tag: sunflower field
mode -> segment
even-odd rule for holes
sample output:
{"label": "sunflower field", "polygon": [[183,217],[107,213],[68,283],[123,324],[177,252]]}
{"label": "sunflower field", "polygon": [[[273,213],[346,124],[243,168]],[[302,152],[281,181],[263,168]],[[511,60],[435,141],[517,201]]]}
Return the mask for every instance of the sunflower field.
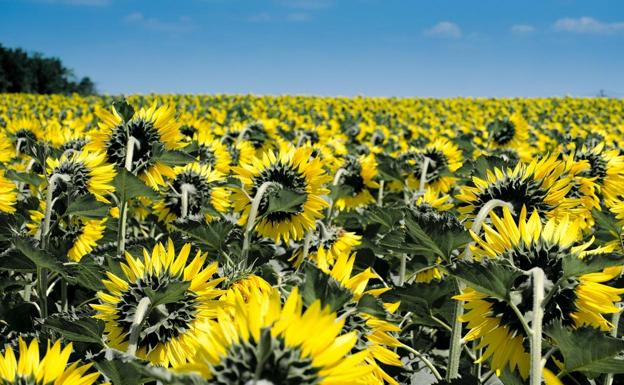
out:
{"label": "sunflower field", "polygon": [[0,94],[0,385],[136,385],[314,385],[542,384],[605,385],[624,384],[624,174],[624,100],[601,98],[495,99],[429,99],[150,95],[125,98]]}

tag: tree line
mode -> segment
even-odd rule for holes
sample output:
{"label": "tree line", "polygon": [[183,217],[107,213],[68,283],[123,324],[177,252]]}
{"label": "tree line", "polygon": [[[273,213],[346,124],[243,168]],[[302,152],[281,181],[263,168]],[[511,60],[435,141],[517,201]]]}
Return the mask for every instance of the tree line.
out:
{"label": "tree line", "polygon": [[18,93],[61,94],[77,93],[83,95],[90,95],[98,93],[94,83],[88,76],[78,80],[71,70],[63,66],[61,59],[45,57],[39,53],[30,54],[20,48],[13,49],[4,47],[0,44],[0,92]]}

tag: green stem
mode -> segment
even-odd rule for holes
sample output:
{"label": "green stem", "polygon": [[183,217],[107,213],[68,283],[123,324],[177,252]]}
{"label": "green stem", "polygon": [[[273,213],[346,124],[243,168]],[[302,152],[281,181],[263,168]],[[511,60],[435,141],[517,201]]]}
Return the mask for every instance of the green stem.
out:
{"label": "green stem", "polygon": [[383,203],[384,189],[385,181],[383,180],[381,180],[379,184],[379,187],[377,200],[377,204],[379,207],[383,207]]}
{"label": "green stem", "polygon": [[61,277],[61,303],[63,313],[68,311],[68,285],[66,280]]}
{"label": "green stem", "polygon": [[151,302],[148,297],[143,297],[139,302],[136,308],[134,318],[130,328],[129,344],[126,352],[130,355],[135,355],[137,350],[141,328],[141,326],[148,313]]}
{"label": "green stem", "polygon": [[424,194],[427,180],[427,176],[428,168],[430,164],[431,160],[429,157],[424,157],[424,158],[421,169],[421,173],[419,183],[419,189],[418,193],[419,195],[423,195]]}
{"label": "green stem", "polygon": [[[128,203],[126,200],[125,191],[121,191],[119,211],[119,219],[117,237],[117,255],[122,258],[125,253],[125,245],[127,226]],[[134,136],[129,136],[126,147],[125,169],[130,173],[132,172],[133,157],[135,146],[139,147],[140,143]]]}
{"label": "green stem", "polygon": [[274,182],[264,182],[258,189],[252,201],[244,235],[242,254],[243,259],[246,260],[248,252],[250,245],[250,238],[254,228],[260,204],[264,195],[268,189]]}
{"label": "green stem", "polygon": [[542,379],[542,367],[541,363],[542,359],[542,325],[544,313],[543,303],[544,297],[544,283],[545,277],[544,272],[541,268],[538,267],[531,269],[533,280],[533,310],[531,326],[532,327],[531,344],[531,362],[530,385],[541,385]]}
{"label": "green stem", "polygon": [[399,275],[399,286],[403,286],[405,282],[406,276],[406,272],[407,256],[406,254],[402,254],[400,258]]}
{"label": "green stem", "polygon": [[188,212],[189,196],[190,194],[195,192],[196,191],[195,187],[191,184],[187,183],[183,183],[181,187],[181,218],[184,219],[188,216]]}

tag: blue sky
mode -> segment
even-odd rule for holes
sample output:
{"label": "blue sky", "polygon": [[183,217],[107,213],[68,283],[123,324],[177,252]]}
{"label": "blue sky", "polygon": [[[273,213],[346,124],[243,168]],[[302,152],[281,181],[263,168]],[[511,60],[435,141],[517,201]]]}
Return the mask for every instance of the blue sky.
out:
{"label": "blue sky", "polygon": [[603,89],[612,96],[624,97],[624,1],[527,0],[521,1],[489,0],[426,1],[408,0],[104,0],[0,0],[0,44],[59,57],[79,75],[90,75],[104,93],[145,93],[149,92],[295,94],[395,96],[507,96],[592,95]]}

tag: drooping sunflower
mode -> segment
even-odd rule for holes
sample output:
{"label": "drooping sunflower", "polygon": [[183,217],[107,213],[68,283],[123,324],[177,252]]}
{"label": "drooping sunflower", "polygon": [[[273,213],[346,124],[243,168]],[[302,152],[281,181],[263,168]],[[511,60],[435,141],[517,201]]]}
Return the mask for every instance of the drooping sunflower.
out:
{"label": "drooping sunflower", "polygon": [[165,184],[163,176],[174,177],[174,172],[172,168],[157,159],[159,153],[169,150],[175,150],[181,148],[185,145],[179,126],[175,118],[175,108],[166,106],[158,107],[154,105],[148,109],[142,108],[134,113],[133,117],[126,123],[113,106],[112,111],[99,110],[99,130],[92,132],[90,142],[85,146],[86,150],[104,152],[108,161],[120,168],[125,167],[129,141],[133,143],[131,170],[135,173],[149,185],[155,188]]}
{"label": "drooping sunflower", "polygon": [[510,203],[513,207],[516,214],[520,213],[523,207],[530,211],[537,210],[540,215],[550,218],[565,215],[571,213],[579,201],[565,198],[571,188],[570,178],[565,172],[565,162],[558,160],[557,156],[551,155],[527,164],[519,163],[513,169],[509,168],[488,170],[484,179],[474,176],[469,184],[461,187],[460,193],[455,197],[465,205],[458,208],[463,217],[470,220],[476,216],[481,208],[491,200],[496,199]]}
{"label": "drooping sunflower", "polygon": [[213,263],[204,267],[207,255],[198,251],[195,257],[189,262],[191,244],[185,244],[177,255],[172,240],[165,246],[159,243],[155,246],[151,254],[144,248],[142,260],[126,254],[126,263],[120,264],[125,276],[119,277],[107,271],[107,279],[103,281],[108,291],[98,292],[101,304],[90,305],[98,312],[94,317],[105,321],[105,335],[110,346],[117,349],[124,350],[128,349],[130,329],[140,302],[152,292],[164,291],[171,285],[189,284],[188,288],[183,292],[183,299],[174,303],[159,304],[155,307],[149,307],[139,334],[136,353],[138,357],[146,359],[153,363],[165,366],[182,364],[193,356],[199,343],[198,338],[209,329],[211,320],[217,315],[217,309],[223,304],[217,299],[221,294],[221,290],[214,288],[224,279],[220,278],[210,280],[217,270],[217,264]]}
{"label": "drooping sunflower", "polygon": [[[67,191],[70,195],[73,198],[91,193],[98,201],[110,203],[106,196],[113,192],[114,188],[111,183],[116,174],[115,166],[106,162],[106,155],[103,153],[80,151],[62,155],[60,159],[47,159],[48,174],[52,175],[56,174],[65,175],[69,178],[56,187],[57,191]],[[53,195],[58,196],[56,191]]]}
{"label": "drooping sunflower", "polygon": [[41,126],[39,119],[22,118],[12,120],[7,123],[6,130],[7,133],[12,140],[14,147],[15,155],[24,152],[27,140],[29,140],[34,142],[45,139],[45,132]]}
{"label": "drooping sunflower", "polygon": [[73,261],[78,262],[82,259],[82,257],[90,253],[97,244],[97,242],[103,238],[107,218],[99,220],[86,220],[80,222],[83,222],[74,235],[74,239],[71,246],[67,254],[68,258]]}
{"label": "drooping sunflower", "polygon": [[4,171],[0,171],[0,212],[3,212],[11,214],[16,211],[15,205],[17,198],[16,184],[12,181],[5,177]]}
{"label": "drooping sunflower", "polygon": [[369,189],[375,189],[380,186],[374,179],[377,174],[377,163],[374,154],[370,154],[365,156],[356,157],[352,155],[347,155],[341,168],[336,172],[341,174],[336,179],[337,184],[342,185],[350,189],[349,195],[340,197],[334,202],[335,208],[348,211],[375,202],[374,197]]}
{"label": "drooping sunflower", "polygon": [[342,333],[345,320],[336,319],[336,315],[316,301],[304,312],[301,298],[296,287],[282,307],[277,289],[265,294],[255,290],[246,300],[240,295],[236,296],[234,315],[225,309],[219,309],[217,326],[212,328],[201,340],[200,347],[190,363],[177,370],[184,372],[196,372],[216,385],[244,385],[254,382],[261,384],[301,385],[378,384],[372,374],[372,367],[365,362],[367,351],[360,351],[350,354],[357,341],[356,332]]}
{"label": "drooping sunflower", "polygon": [[487,125],[488,141],[491,148],[513,148],[520,151],[527,148],[529,137],[529,125],[520,113],[516,112],[509,117],[494,120]]}
{"label": "drooping sunflower", "polygon": [[[458,178],[449,175],[459,169],[462,165],[462,154],[457,145],[446,138],[441,137],[430,143],[422,150],[411,149],[399,157],[407,168],[407,178],[406,182],[409,187],[413,189],[419,189],[422,173],[426,171],[425,178],[425,186],[436,192],[443,193],[447,193]],[[425,171],[425,161],[427,166]]]}
{"label": "drooping sunflower", "polygon": [[[298,149],[282,150],[277,154],[271,151],[265,152],[261,158],[255,158],[253,162],[242,165],[233,169],[243,185],[244,190],[238,189],[233,193],[234,209],[242,214],[238,224],[243,225],[247,222],[251,208],[252,199],[263,184],[269,183],[268,188],[259,205],[258,213],[259,221],[254,229],[262,236],[271,238],[277,241],[299,240],[303,238],[305,232],[315,227],[315,221],[323,216],[322,210],[329,204],[321,197],[329,192],[323,185],[329,179],[322,168],[319,158],[311,158],[311,148],[298,148]],[[293,209],[286,211],[274,211],[264,215],[269,207],[269,196],[278,193],[282,189],[290,191],[305,197],[304,201]]]}
{"label": "drooping sunflower", "polygon": [[46,354],[42,357],[40,356],[38,340],[34,339],[28,344],[19,337],[18,343],[19,347],[17,357],[12,347],[8,346],[0,356],[0,383],[4,385],[90,385],[95,383],[100,375],[98,372],[89,372],[92,364],[80,365],[79,361],[67,366],[73,348],[71,343],[63,348],[58,340],[52,346],[48,340]]}
{"label": "drooping sunflower", "polygon": [[230,170],[231,157],[227,147],[218,139],[214,138],[210,132],[205,130],[200,130],[194,135],[194,139],[197,143],[198,147],[196,152],[194,152],[198,159],[197,159],[199,163],[207,165],[224,174],[228,174]]}
{"label": "drooping sunflower", "polygon": [[227,149],[230,156],[230,164],[232,167],[250,163],[252,162],[255,156],[255,149],[249,142],[245,141],[239,141],[241,142],[232,143],[227,145]]}
{"label": "drooping sunflower", "polygon": [[[537,267],[541,268],[550,282],[559,282],[563,275],[563,260],[570,257],[583,258],[590,253],[597,257],[610,249],[605,247],[588,250],[592,241],[581,243],[581,229],[578,223],[565,218],[561,220],[551,219],[544,225],[536,209],[527,220],[527,209],[522,210],[517,221],[508,209],[504,207],[502,218],[492,212],[491,218],[493,226],[483,224],[484,236],[480,237],[473,233],[476,244],[472,248],[475,259],[496,258],[509,261],[525,272]],[[529,369],[528,338],[520,320],[512,308],[505,302],[472,289],[468,289],[454,299],[466,301],[465,308],[469,310],[462,317],[462,322],[468,322],[469,334],[463,338],[467,341],[481,339],[476,349],[485,349],[480,362],[491,359],[491,367],[498,371],[507,366],[512,371],[517,369],[523,378],[527,378]],[[613,304],[619,301],[624,289],[614,288],[604,284],[621,274],[621,267],[612,267],[596,273],[591,273],[568,279],[567,284],[558,288],[545,307],[544,324],[559,320],[565,325],[576,327],[585,326],[596,327],[606,331],[614,327],[603,316],[620,310]],[[532,309],[532,290],[526,281],[516,281],[511,289],[523,300],[516,306],[524,315]]]}
{"label": "drooping sunflower", "polygon": [[[195,162],[175,169],[175,176],[166,190],[162,192],[160,200],[155,203],[154,208],[159,220],[167,223],[182,217],[182,199],[183,189],[187,189],[187,216],[202,216],[207,221],[214,219],[214,212],[223,213],[227,211],[230,205],[229,198],[230,192],[227,188],[220,186],[224,180],[224,175],[209,166]],[[213,213],[206,210],[209,206]]]}

